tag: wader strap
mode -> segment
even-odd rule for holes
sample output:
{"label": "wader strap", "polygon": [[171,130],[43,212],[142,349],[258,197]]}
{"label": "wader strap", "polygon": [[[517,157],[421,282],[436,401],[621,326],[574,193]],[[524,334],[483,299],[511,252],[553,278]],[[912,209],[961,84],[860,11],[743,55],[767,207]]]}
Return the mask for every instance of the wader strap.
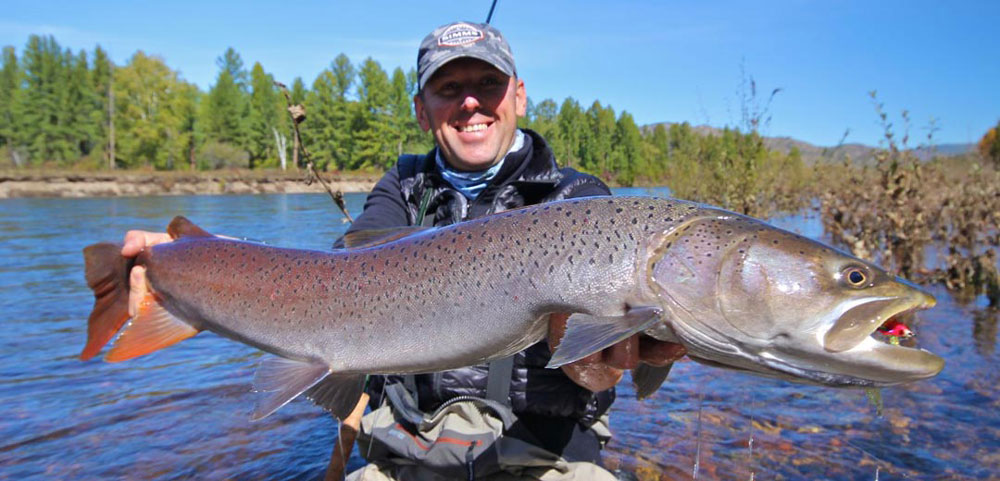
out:
{"label": "wader strap", "polygon": [[490,362],[488,370],[486,398],[499,403],[505,406],[510,406],[509,393],[513,368],[514,355]]}
{"label": "wader strap", "polygon": [[414,401],[414,405],[419,405],[418,389],[417,388],[415,379],[415,375],[411,374],[403,375],[403,384],[407,391],[409,391],[410,395]]}
{"label": "wader strap", "polygon": [[433,227],[434,220],[434,216],[426,216],[428,206],[432,193],[432,189],[426,188],[423,193],[416,220],[416,225],[427,227]]}
{"label": "wader strap", "polygon": [[420,411],[415,401],[406,387],[398,383],[393,383],[385,386],[385,392],[397,414],[413,426],[418,428],[424,420],[424,413]]}

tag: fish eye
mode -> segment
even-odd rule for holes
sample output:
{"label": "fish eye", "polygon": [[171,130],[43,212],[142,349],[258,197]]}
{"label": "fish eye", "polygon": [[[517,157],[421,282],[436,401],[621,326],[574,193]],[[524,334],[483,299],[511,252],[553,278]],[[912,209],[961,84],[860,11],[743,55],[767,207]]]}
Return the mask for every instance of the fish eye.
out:
{"label": "fish eye", "polygon": [[842,278],[845,279],[848,284],[853,287],[862,287],[866,285],[868,281],[868,276],[864,269],[857,267],[848,267],[842,274]]}

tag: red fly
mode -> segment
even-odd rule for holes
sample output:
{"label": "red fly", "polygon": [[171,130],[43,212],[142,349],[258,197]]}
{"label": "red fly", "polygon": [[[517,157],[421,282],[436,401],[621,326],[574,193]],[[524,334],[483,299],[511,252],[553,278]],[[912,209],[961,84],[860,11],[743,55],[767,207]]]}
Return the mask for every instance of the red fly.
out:
{"label": "red fly", "polygon": [[878,329],[878,331],[885,335],[903,338],[909,338],[914,335],[913,331],[903,323],[895,319],[891,319],[882,324]]}

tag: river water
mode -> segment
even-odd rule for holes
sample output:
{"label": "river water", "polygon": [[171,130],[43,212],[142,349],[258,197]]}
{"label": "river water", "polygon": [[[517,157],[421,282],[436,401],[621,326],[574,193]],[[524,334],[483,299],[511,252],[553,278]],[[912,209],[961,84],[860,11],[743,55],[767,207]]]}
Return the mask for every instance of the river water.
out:
{"label": "river water", "polygon": [[[334,420],[306,401],[294,401],[263,421],[251,423],[252,394],[248,391],[260,352],[206,332],[179,345],[124,363],[81,362],[76,358],[86,338],[86,319],[94,299],[84,284],[81,248],[98,240],[117,240],[129,227],[162,231],[171,217],[181,213],[212,232],[246,237],[281,246],[326,249],[347,227],[326,195],[266,195],[77,199],[17,199],[0,201],[0,450],[0,479],[321,479],[337,432]],[[958,303],[940,288],[931,288],[939,306],[921,314],[915,326],[919,345],[946,358],[944,373],[931,380],[882,390],[884,409],[880,416],[862,391],[819,388],[754,377],[681,361],[675,366],[666,385],[650,399],[637,402],[626,379],[610,416],[615,437],[604,453],[607,466],[635,472],[640,479],[858,479],[1000,479],[1000,356],[997,352],[997,314],[986,309],[983,298]],[[812,237],[823,236],[818,220],[808,214],[776,220],[779,225]],[[347,195],[349,210],[360,213],[365,196]],[[350,467],[363,463],[355,451]]]}

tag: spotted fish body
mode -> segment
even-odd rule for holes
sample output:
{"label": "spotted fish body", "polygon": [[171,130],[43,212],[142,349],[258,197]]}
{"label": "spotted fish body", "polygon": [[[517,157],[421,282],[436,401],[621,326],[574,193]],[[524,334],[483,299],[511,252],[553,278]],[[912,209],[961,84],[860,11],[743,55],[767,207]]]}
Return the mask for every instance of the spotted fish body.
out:
{"label": "spotted fish body", "polygon": [[291,359],[321,359],[336,373],[398,373],[429,372],[465,366],[509,355],[542,339],[547,327],[541,318],[551,312],[585,312],[603,315],[621,315],[640,295],[637,275],[647,232],[675,225],[699,209],[696,205],[663,200],[605,198],[558,203],[526,208],[419,233],[383,245],[336,252],[285,249],[214,237],[182,237],[178,241],[156,246],[137,261],[146,266],[149,283],[168,309],[199,328],[211,330]]}
{"label": "spotted fish body", "polygon": [[[106,359],[123,360],[164,347],[206,329],[285,358],[259,369],[254,388],[268,393],[254,417],[263,417],[301,393],[343,416],[354,406],[364,374],[430,372],[472,365],[516,353],[545,337],[548,313],[571,313],[566,334],[553,357],[552,367],[573,361],[639,332],[685,344],[694,358],[711,364],[830,385],[882,385],[928,377],[941,369],[924,351],[889,365],[873,379],[861,372],[873,363],[887,363],[879,348],[852,351],[891,314],[927,305],[927,295],[889,277],[876,268],[817,243],[727,211],[675,199],[595,197],[537,205],[414,234],[380,244],[333,252],[286,249],[214,237],[179,217],[170,226],[176,242],[156,245],[135,260],[144,267],[153,296],[119,338]],[[128,268],[112,246],[98,244],[86,250],[88,282],[97,296],[85,358],[95,355],[122,324],[121,299]],[[842,263],[861,267],[878,287],[879,309],[865,311],[865,319],[847,315],[872,302],[825,285],[805,286],[816,278],[843,273]],[[790,318],[774,311],[798,304],[823,306]],[[823,347],[823,333],[839,348],[833,353]],[[796,270],[781,263],[797,261],[809,267]]]}

